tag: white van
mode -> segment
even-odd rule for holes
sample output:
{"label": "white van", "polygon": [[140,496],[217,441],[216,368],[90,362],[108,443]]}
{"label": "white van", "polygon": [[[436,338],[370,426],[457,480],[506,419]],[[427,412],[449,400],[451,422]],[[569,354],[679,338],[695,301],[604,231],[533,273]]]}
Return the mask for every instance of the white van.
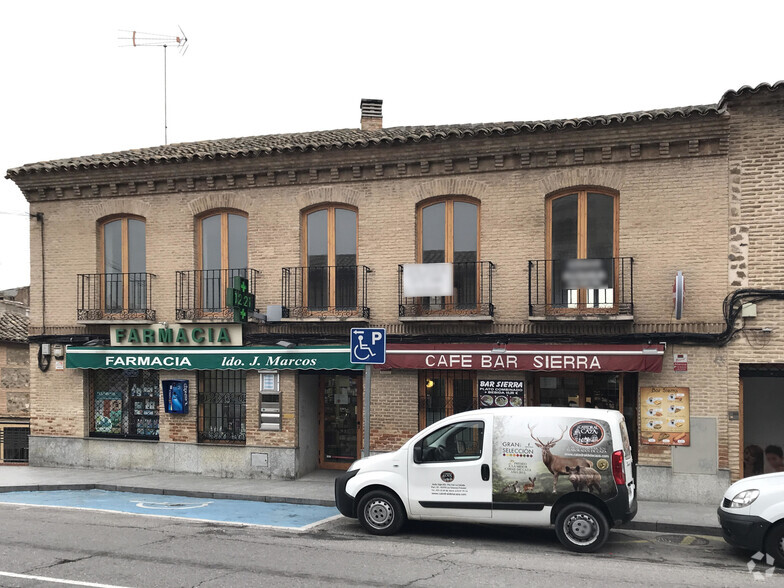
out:
{"label": "white van", "polygon": [[623,416],[619,411],[591,409],[536,407],[511,407],[484,409],[459,413],[431,425],[407,441],[398,451],[357,460],[335,483],[336,505],[343,515],[356,518],[369,533],[387,536],[398,531],[407,519],[540,526],[555,525],[556,534],[566,548],[578,552],[594,552],[607,540],[610,527],[631,520],[636,514],[637,506],[631,450]]}

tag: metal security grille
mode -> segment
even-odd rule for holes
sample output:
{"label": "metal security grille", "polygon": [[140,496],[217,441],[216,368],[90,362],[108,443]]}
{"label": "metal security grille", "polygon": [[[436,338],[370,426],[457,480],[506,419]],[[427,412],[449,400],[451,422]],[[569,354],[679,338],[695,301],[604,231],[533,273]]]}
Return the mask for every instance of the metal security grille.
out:
{"label": "metal security grille", "polygon": [[420,372],[420,388],[419,405],[420,427],[423,428],[447,416],[477,408],[476,389],[475,383],[476,379],[474,372],[466,371],[448,371],[432,370]]}
{"label": "metal security grille", "polygon": [[125,438],[158,439],[159,431],[158,401],[159,397],[158,375],[156,371],[148,370],[94,370],[89,373],[90,383],[90,435],[97,437],[120,437]]}
{"label": "metal security grille", "polygon": [[224,371],[200,371],[198,381],[198,442],[222,441],[244,443],[246,439],[246,378],[244,372]]}
{"label": "metal security grille", "polygon": [[6,463],[27,463],[29,456],[29,437],[30,429],[26,427],[7,427],[0,430],[0,445],[3,449],[2,454],[2,461]]}

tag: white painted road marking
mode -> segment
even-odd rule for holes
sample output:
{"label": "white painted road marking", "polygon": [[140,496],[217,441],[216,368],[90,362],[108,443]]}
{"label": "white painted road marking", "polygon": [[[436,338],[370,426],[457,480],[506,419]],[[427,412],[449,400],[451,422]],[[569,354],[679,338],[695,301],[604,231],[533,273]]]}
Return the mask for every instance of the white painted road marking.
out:
{"label": "white painted road marking", "polygon": [[31,575],[0,571],[0,576],[22,579],[33,580],[41,582],[47,582],[95,588],[131,588],[122,586],[89,582],[78,581],[55,578],[41,576]]}
{"label": "white painted road marking", "polygon": [[162,510],[175,509],[182,509],[203,508],[211,504],[211,501],[200,503],[193,503],[189,504],[185,503],[159,502],[138,501],[134,500],[129,502],[135,503],[137,507],[141,508]]}

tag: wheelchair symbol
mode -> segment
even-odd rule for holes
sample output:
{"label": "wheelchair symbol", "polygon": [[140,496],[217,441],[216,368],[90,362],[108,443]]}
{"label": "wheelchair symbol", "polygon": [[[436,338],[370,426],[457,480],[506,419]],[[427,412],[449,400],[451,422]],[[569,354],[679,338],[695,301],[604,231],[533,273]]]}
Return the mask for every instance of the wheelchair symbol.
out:
{"label": "wheelchair symbol", "polygon": [[371,348],[364,343],[364,335],[358,333],[357,337],[358,343],[354,348],[353,351],[355,358],[361,361],[365,361],[377,355],[373,352]]}

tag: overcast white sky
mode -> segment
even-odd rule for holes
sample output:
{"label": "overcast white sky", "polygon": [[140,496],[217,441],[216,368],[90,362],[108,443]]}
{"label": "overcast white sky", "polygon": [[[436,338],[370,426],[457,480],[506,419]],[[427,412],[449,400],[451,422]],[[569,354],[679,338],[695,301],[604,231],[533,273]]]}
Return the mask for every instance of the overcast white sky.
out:
{"label": "overcast white sky", "polygon": [[[184,58],[168,49],[168,119],[169,143],[274,133],[358,127],[360,98],[383,98],[384,126],[562,118],[717,102],[725,90],[784,79],[781,37],[784,3],[776,1],[592,1],[527,2],[407,0],[237,2],[233,1],[0,1],[0,69],[4,78],[0,99],[0,171],[31,162],[163,144],[163,48],[120,47],[120,29],[175,35],[181,25],[191,44]],[[29,224],[26,201],[11,180],[0,180],[0,290],[29,284]]]}

